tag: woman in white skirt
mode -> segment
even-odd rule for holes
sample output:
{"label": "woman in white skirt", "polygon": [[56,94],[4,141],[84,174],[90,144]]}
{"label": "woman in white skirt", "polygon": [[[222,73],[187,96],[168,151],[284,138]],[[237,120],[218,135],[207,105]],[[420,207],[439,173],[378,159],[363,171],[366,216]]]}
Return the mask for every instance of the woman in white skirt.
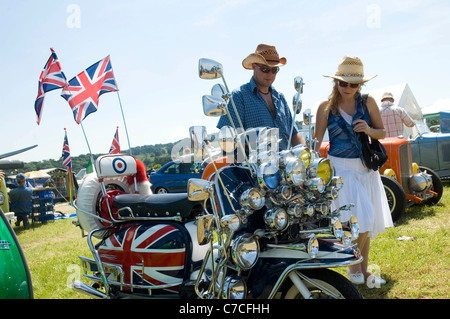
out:
{"label": "woman in white skirt", "polygon": [[[328,100],[322,102],[319,106],[316,117],[316,130],[315,137],[319,140],[317,144],[319,148],[325,132],[328,127],[330,142],[328,156],[336,169],[336,174],[344,179],[344,187],[339,191],[338,199],[333,202],[333,209],[351,203],[355,205],[350,211],[342,212],[341,221],[348,221],[351,215],[356,215],[360,228],[360,234],[356,242],[359,249],[364,259],[362,263],[349,267],[348,272],[350,280],[356,284],[363,284],[371,275],[368,271],[368,260],[370,244],[370,240],[387,227],[393,227],[392,220],[383,185],[378,171],[374,171],[365,167],[362,156],[362,147],[358,138],[358,133],[363,132],[375,139],[384,139],[385,131],[379,110],[375,100],[370,95],[364,100],[360,93],[362,85],[376,76],[364,77],[363,64],[359,58],[345,56],[338,66],[338,70],[334,76],[326,76],[334,79],[333,88]],[[382,284],[386,282],[381,278],[377,278],[378,283]]]}

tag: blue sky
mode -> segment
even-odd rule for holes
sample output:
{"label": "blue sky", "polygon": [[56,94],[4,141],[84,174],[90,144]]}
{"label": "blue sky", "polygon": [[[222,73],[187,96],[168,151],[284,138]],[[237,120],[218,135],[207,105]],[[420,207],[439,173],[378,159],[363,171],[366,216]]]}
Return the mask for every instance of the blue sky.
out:
{"label": "blue sky", "polygon": [[[46,94],[41,124],[37,126],[34,108],[39,75],[50,54],[50,46],[56,51],[68,80],[104,57],[110,55],[126,120],[131,146],[173,142],[188,136],[188,128],[193,125],[205,125],[209,133],[214,132],[218,118],[207,118],[202,111],[201,99],[217,81],[198,79],[198,58],[211,58],[222,63],[227,84],[233,89],[248,81],[252,73],[242,67],[241,62],[260,42],[275,45],[280,55],[287,58],[287,65],[282,68],[274,85],[290,102],[294,94],[294,76],[302,76],[304,80],[303,108],[315,110],[319,101],[327,97],[332,84],[323,74],[334,74],[343,55],[358,56],[363,61],[366,74],[379,74],[363,90],[370,90],[407,82],[421,107],[426,107],[441,99],[450,97],[450,19],[450,2],[433,0],[309,1],[224,0],[106,1],[1,1],[0,21],[1,57],[0,100],[1,116],[0,121],[4,134],[0,154],[38,143],[37,148],[12,158],[27,161],[60,158],[65,128],[67,129],[70,148],[73,156],[89,152],[81,127],[75,123],[69,105],[60,95],[60,90]],[[117,93],[101,95],[98,111],[88,116],[83,124],[92,153],[107,153],[117,125],[122,148],[128,148]]]}

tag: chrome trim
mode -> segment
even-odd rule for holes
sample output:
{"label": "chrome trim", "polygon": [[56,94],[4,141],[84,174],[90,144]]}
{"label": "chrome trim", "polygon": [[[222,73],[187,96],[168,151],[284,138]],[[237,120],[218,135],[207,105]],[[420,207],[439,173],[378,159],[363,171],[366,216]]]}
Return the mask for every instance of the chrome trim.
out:
{"label": "chrome trim", "polygon": [[331,268],[348,266],[356,264],[362,262],[363,258],[361,255],[359,258],[354,259],[350,261],[331,263],[320,264],[314,263],[305,264],[301,264],[296,263],[289,266],[284,270],[273,287],[270,294],[269,293],[268,299],[273,299],[275,295],[278,291],[281,286],[292,271],[304,269]]}

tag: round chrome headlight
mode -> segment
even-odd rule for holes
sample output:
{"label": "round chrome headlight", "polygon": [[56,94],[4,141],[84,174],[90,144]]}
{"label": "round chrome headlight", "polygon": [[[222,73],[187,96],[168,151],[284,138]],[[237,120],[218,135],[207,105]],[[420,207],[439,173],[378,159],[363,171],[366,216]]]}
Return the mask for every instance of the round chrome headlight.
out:
{"label": "round chrome headlight", "polygon": [[290,150],[297,156],[295,157],[299,158],[303,162],[306,168],[307,168],[310,166],[311,162],[311,151],[305,146],[300,144],[295,146]]}
{"label": "round chrome headlight", "polygon": [[241,206],[248,209],[257,210],[261,209],[265,204],[265,200],[264,193],[261,189],[255,188],[251,188],[245,191],[244,191],[240,198],[240,202]]}
{"label": "round chrome headlight", "polygon": [[272,229],[274,229],[280,231],[284,230],[288,225],[289,220],[288,219],[288,215],[286,211],[282,208],[276,208],[278,209],[274,209],[268,210],[265,214],[265,222],[268,227]]}
{"label": "round chrome headlight", "polygon": [[296,157],[294,153],[290,150],[285,150],[280,152],[279,151],[278,157],[279,155],[279,162],[281,167],[286,167],[287,163],[290,161],[295,159]]}
{"label": "round chrome headlight", "polygon": [[343,187],[344,183],[343,178],[340,176],[334,176],[331,181],[331,185],[334,186],[337,191],[338,191]]}
{"label": "round chrome headlight", "polygon": [[241,222],[239,216],[238,216],[234,214],[230,215],[226,215],[221,218],[221,223],[223,226],[228,228],[233,231],[237,231],[240,227],[241,226]]}
{"label": "round chrome headlight", "polygon": [[275,189],[279,186],[281,178],[280,172],[277,166],[275,161],[270,161],[266,163],[264,163],[258,168],[257,175],[259,185],[264,189],[271,189],[271,190]]}
{"label": "round chrome headlight", "polygon": [[232,246],[232,258],[236,265],[243,270],[247,270],[253,267],[258,259],[259,253],[259,244],[256,237],[252,236],[249,234],[244,234],[235,240]]}
{"label": "round chrome headlight", "polygon": [[323,178],[319,177],[315,177],[317,178],[313,178],[306,181],[305,184],[309,189],[322,193],[325,191],[326,187],[325,183]]}
{"label": "round chrome headlight", "polygon": [[247,295],[247,288],[246,283],[242,278],[234,277],[227,277],[224,282],[222,293],[222,297],[225,299],[245,299]]}
{"label": "round chrome headlight", "polygon": [[299,159],[295,159],[288,161],[288,162],[285,169],[285,176],[287,181],[297,186],[298,186],[302,185],[306,178],[306,168],[303,162]]}
{"label": "round chrome headlight", "polygon": [[312,178],[319,177],[323,178],[325,185],[328,185],[334,175],[334,169],[332,164],[330,160],[325,158],[316,158],[312,163],[309,169],[309,177]]}

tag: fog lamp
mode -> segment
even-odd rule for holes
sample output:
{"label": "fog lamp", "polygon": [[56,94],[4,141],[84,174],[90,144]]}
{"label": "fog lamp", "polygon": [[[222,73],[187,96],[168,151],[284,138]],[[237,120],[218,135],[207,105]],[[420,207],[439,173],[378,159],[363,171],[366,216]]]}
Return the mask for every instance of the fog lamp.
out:
{"label": "fog lamp", "polygon": [[280,172],[277,166],[275,161],[270,161],[266,163],[264,163],[258,168],[257,175],[259,185],[264,189],[268,189],[272,190],[277,188],[279,186],[281,177]]}
{"label": "fog lamp", "polygon": [[309,169],[309,177],[312,178],[319,177],[323,178],[325,185],[328,185],[334,175],[334,168],[330,160],[325,158],[316,158],[312,163]]}
{"label": "fog lamp", "polygon": [[288,183],[294,184],[294,185],[298,186],[302,185],[306,178],[306,168],[304,163],[299,159],[291,159],[286,163],[285,172],[285,177]]}
{"label": "fog lamp", "polygon": [[343,186],[344,182],[342,177],[340,176],[334,176],[331,181],[331,185],[334,187],[339,191]]}
{"label": "fog lamp", "polygon": [[325,190],[326,186],[323,178],[319,177],[318,177],[307,180],[305,183],[306,186],[312,190],[319,191],[317,192],[323,193]]}
{"label": "fog lamp", "polygon": [[224,282],[222,294],[223,299],[245,299],[247,295],[247,287],[245,281],[240,278],[231,277],[227,277]]}
{"label": "fog lamp", "polygon": [[252,236],[249,234],[244,234],[235,240],[232,246],[232,258],[236,265],[243,270],[247,270],[253,267],[258,259],[259,253],[259,244],[256,237]]}
{"label": "fog lamp", "polygon": [[336,220],[333,225],[333,233],[336,238],[340,240],[342,239],[343,235],[343,228],[341,222],[338,220]]}
{"label": "fog lamp", "polygon": [[299,144],[291,149],[291,151],[293,151],[297,158],[299,158],[304,164],[307,169],[310,166],[311,162],[311,151],[306,146]]}
{"label": "fog lamp", "polygon": [[288,223],[288,216],[286,212],[283,208],[275,208],[277,209],[272,209],[267,211],[265,214],[265,222],[268,227],[279,231],[283,230],[287,227]]}
{"label": "fog lamp", "polygon": [[257,210],[261,209],[265,204],[265,200],[264,193],[261,189],[255,188],[251,188],[245,191],[244,191],[240,198],[240,202],[241,206],[248,209]]}
{"label": "fog lamp", "polygon": [[233,214],[231,215],[225,215],[225,216],[221,218],[221,223],[223,226],[228,228],[233,231],[237,231],[240,228],[241,224],[240,218],[237,215]]}

